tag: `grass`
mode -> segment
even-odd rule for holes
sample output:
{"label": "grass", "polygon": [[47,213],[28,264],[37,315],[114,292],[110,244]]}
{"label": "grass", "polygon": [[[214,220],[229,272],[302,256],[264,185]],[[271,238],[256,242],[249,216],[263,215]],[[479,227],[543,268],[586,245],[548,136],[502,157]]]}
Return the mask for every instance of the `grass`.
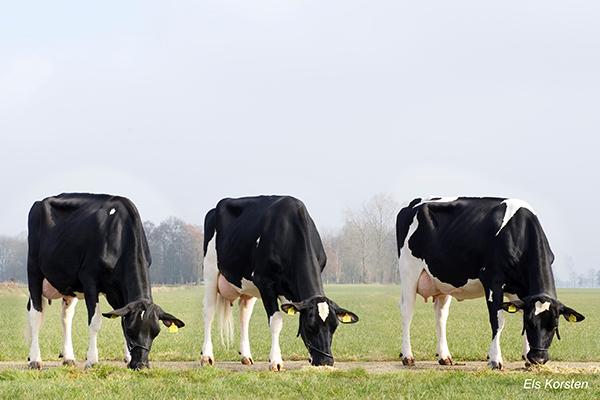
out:
{"label": "grass", "polygon": [[[214,368],[208,368],[180,371],[157,369],[134,372],[122,368],[103,365],[88,371],[64,367],[41,371],[14,370],[0,371],[0,393],[3,398],[41,399],[60,398],[67,399],[130,398],[134,393],[136,398],[151,399],[178,398],[243,399],[256,398],[303,399],[322,398],[349,399],[363,398],[394,399],[426,399],[475,398],[486,399],[509,398],[517,399],[544,398],[598,398],[600,394],[600,376],[590,374],[500,373],[491,371],[471,372],[458,371],[454,372],[432,370],[419,372],[402,371],[393,373],[369,374],[360,369],[348,371],[332,371],[298,370],[281,373],[261,372],[230,372]],[[587,381],[590,388],[578,390],[523,390],[524,383],[527,378],[537,379],[544,385],[545,379],[551,379]]]}
{"label": "grass", "polygon": [[[349,371],[288,371],[278,374],[267,372],[231,372],[213,368],[177,371],[157,369],[135,373],[119,367],[101,365],[89,371],[56,367],[46,371],[0,370],[0,398],[111,398],[136,393],[136,397],[153,398],[229,398],[254,397],[277,394],[279,398],[319,397],[426,398],[479,397],[483,398],[553,396],[590,398],[599,397],[600,384],[598,375],[525,372],[407,371],[371,375],[360,369]],[[362,320],[357,324],[340,326],[335,336],[333,351],[337,361],[398,361],[401,333],[398,306],[399,290],[397,286],[371,285],[367,286],[337,285],[326,287],[327,294],[340,305],[357,313]],[[195,361],[199,359],[202,337],[202,287],[159,287],[154,289],[155,302],[187,323],[177,334],[169,334],[165,328],[155,341],[150,360],[179,361]],[[566,361],[598,361],[600,357],[600,320],[600,290],[559,290],[559,298],[567,305],[586,315],[585,322],[574,324],[561,320],[562,341],[555,340],[551,348],[551,359]],[[485,360],[491,337],[484,299],[452,303],[448,327],[448,337],[450,349],[456,361]],[[0,289],[0,361],[22,360],[25,366],[28,350],[23,337],[26,320],[25,308],[27,297],[25,289]],[[413,351],[417,360],[435,360],[435,327],[431,302],[425,305],[419,297],[412,328]],[[40,340],[43,360],[57,360],[61,346],[60,305],[56,301],[47,311]],[[118,320],[105,319],[99,335],[100,360],[122,360],[122,336]],[[266,315],[259,300],[251,324],[251,342],[255,361],[268,359],[270,341]],[[298,316],[285,316],[281,344],[284,360],[306,360],[307,353],[301,340],[296,337]],[[508,315],[502,339],[503,354],[506,361],[521,360],[521,323],[519,315]],[[525,378],[547,379],[564,379],[588,380],[592,388],[585,390],[522,390]],[[77,359],[84,360],[87,347],[87,317],[82,301],[74,321],[74,346]],[[238,360],[237,341],[228,349],[220,345],[215,328],[214,337],[216,361]],[[104,302],[101,309],[110,310]]]}

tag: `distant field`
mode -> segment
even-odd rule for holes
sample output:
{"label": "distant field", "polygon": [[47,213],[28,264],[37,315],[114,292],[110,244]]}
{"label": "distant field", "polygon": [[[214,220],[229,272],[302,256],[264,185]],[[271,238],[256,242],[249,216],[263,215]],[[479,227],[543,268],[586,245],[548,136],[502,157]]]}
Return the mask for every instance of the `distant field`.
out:
{"label": "distant field", "polygon": [[[264,372],[231,372],[212,368],[173,371],[161,369],[135,374],[118,367],[105,365],[90,371],[57,368],[41,372],[10,369],[0,370],[0,397],[34,398],[47,397],[98,397],[94,383],[102,389],[104,397],[119,396],[134,390],[151,398],[205,396],[215,398],[232,398],[283,393],[290,397],[324,397],[349,398],[357,395],[394,398],[403,395],[413,398],[426,393],[427,397],[446,398],[459,394],[495,398],[502,394],[517,397],[559,395],[565,391],[523,391],[524,377],[558,377],[565,379],[571,376],[547,372],[539,373],[440,371],[412,372],[406,369],[386,374],[369,374],[362,370],[350,371],[289,371],[279,374]],[[399,361],[401,331],[398,306],[399,288],[393,285],[333,285],[326,288],[327,295],[344,307],[356,312],[361,319],[360,323],[340,327],[335,336],[333,352],[338,361]],[[186,327],[171,335],[164,329],[155,341],[150,358],[157,361],[195,361],[199,359],[202,337],[201,319],[202,287],[158,287],[153,290],[156,303],[186,322]],[[600,361],[600,289],[559,290],[560,300],[587,316],[586,321],[574,325],[561,319],[561,341],[554,340],[551,350],[551,359],[566,361]],[[455,362],[485,360],[491,336],[484,299],[452,303],[448,327],[448,340]],[[2,288],[0,296],[0,361],[20,361],[25,365],[28,351],[24,338],[27,293],[24,288]],[[435,360],[435,326],[431,302],[426,304],[418,297],[412,332],[415,360]],[[46,315],[41,336],[42,360],[57,360],[61,346],[60,305],[55,301]],[[122,337],[119,321],[105,319],[99,335],[100,360],[122,360]],[[255,360],[268,360],[270,342],[266,316],[260,300],[256,305],[251,328],[251,343]],[[284,360],[307,360],[307,352],[301,340],[296,335],[298,324],[297,317],[285,315],[281,343]],[[503,354],[506,361],[517,361],[521,358],[520,315],[509,315],[502,339]],[[86,309],[80,302],[74,325],[74,346],[77,359],[84,360],[87,348]],[[215,330],[215,361],[238,360],[237,342],[228,350],[220,344]],[[591,391],[568,392],[569,396],[598,397],[600,386],[598,375],[571,375],[591,382]],[[104,302],[101,309],[110,310],[108,304]],[[489,392],[481,392],[482,387],[489,388]]]}

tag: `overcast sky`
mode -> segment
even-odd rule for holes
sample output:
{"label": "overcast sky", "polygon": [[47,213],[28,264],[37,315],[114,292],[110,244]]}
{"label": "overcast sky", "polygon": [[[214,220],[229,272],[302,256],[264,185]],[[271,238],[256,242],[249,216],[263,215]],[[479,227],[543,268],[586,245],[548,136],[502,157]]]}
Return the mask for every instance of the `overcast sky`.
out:
{"label": "overcast sky", "polygon": [[559,261],[570,255],[578,271],[600,267],[599,214],[595,210],[600,172],[600,2],[588,1],[351,1],[216,1],[6,2],[0,15],[0,171],[1,177],[0,234],[14,235],[26,230],[27,210],[36,199],[68,191],[89,191],[126,195],[136,203],[144,220],[159,221],[173,214],[197,225],[220,198],[260,194],[291,194],[304,200],[320,229],[337,229],[342,223],[345,208],[356,207],[378,192],[392,192],[400,202],[427,195],[489,195],[524,198],[536,209]]}

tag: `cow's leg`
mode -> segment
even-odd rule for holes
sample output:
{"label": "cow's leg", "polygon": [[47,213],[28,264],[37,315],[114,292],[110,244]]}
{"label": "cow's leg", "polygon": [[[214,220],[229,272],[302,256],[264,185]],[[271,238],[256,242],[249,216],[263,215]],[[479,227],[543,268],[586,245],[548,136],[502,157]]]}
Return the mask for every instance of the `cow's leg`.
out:
{"label": "cow's leg", "polygon": [[401,302],[400,306],[401,310],[403,331],[401,352],[400,356],[404,365],[413,366],[415,362],[411,347],[410,336],[410,328],[415,304],[418,282],[421,271],[410,267],[410,263],[403,262],[402,257],[400,261],[401,287]]}
{"label": "cow's leg", "polygon": [[283,320],[282,313],[279,309],[278,296],[269,289],[261,289],[265,287],[270,288],[270,284],[263,285],[255,280],[260,292],[267,315],[271,334],[271,347],[269,359],[269,369],[272,371],[281,371],[283,368],[283,361],[282,359],[279,338],[283,325]]}
{"label": "cow's leg", "polygon": [[484,283],[486,298],[486,302],[488,307],[489,319],[492,331],[492,341],[489,350],[489,359],[488,364],[493,369],[502,369],[503,365],[500,343],[500,338],[504,325],[504,317],[502,309],[500,308],[503,298],[503,294],[501,286],[486,287]]}
{"label": "cow's leg", "polygon": [[85,299],[88,312],[89,343],[85,367],[89,368],[98,363],[97,335],[101,327],[102,317],[100,310],[98,295],[85,293]]}
{"label": "cow's leg", "polygon": [[30,369],[41,369],[41,354],[39,344],[39,333],[42,326],[45,300],[42,296],[43,290],[43,277],[40,272],[34,257],[31,254],[31,248],[27,259],[28,267],[28,284],[30,296],[27,306],[28,316],[28,330],[30,341],[30,347],[28,360]]}
{"label": "cow's leg", "polygon": [[131,360],[131,355],[130,353],[126,335],[125,324],[124,318],[121,318],[121,324],[123,333],[124,343],[124,356],[123,360],[127,366],[128,366]]}
{"label": "cow's leg", "polygon": [[[41,369],[41,354],[39,344],[39,335],[43,320],[44,307],[44,303],[39,295],[39,299],[34,299],[30,298],[28,304],[28,316],[30,343],[30,347],[28,360],[29,362],[28,366],[32,369]],[[41,286],[40,288],[40,294],[41,292]]]}
{"label": "cow's leg", "polygon": [[131,355],[127,344],[127,340],[125,338],[124,340],[124,361],[126,365],[130,365],[129,364],[131,360]]}
{"label": "cow's leg", "polygon": [[75,310],[78,300],[76,297],[64,297],[62,300],[61,319],[63,331],[63,347],[62,349],[63,365],[74,366],[75,364],[75,359],[72,341],[72,323],[75,312]]}
{"label": "cow's leg", "polygon": [[255,305],[257,298],[242,295],[239,300],[240,312],[240,352],[242,365],[252,365],[253,361],[250,348],[249,333],[249,325],[254,305]]}
{"label": "cow's leg", "polygon": [[447,295],[439,295],[435,297],[434,305],[436,320],[436,330],[438,342],[437,345],[438,362],[442,365],[452,365],[453,363],[451,355],[448,348],[446,336],[446,326],[451,300],[451,296]]}
{"label": "cow's leg", "polygon": [[523,349],[522,358],[525,362],[525,366],[528,367],[531,365],[527,357],[527,355],[529,352],[530,351],[530,347],[528,341],[527,336],[525,332],[524,331],[522,335],[523,339]]}
{"label": "cow's leg", "polygon": [[[201,365],[214,365],[214,360],[212,337],[212,326],[216,310],[217,301],[218,271],[216,263],[210,259],[208,253],[204,260],[204,301],[203,305],[204,329],[204,338],[201,355]],[[207,248],[207,252],[214,252],[214,244],[215,238],[213,237]],[[216,253],[213,253],[212,257],[216,257]]]}

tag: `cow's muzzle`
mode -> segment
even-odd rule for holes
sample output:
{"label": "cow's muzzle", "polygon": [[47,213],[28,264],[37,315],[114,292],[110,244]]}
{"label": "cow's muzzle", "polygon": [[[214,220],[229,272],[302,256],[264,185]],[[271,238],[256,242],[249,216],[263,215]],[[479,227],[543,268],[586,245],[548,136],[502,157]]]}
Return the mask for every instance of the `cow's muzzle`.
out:
{"label": "cow's muzzle", "polygon": [[546,349],[531,349],[528,353],[527,355],[527,359],[533,364],[537,364],[542,365],[546,363],[549,359],[548,350]]}

